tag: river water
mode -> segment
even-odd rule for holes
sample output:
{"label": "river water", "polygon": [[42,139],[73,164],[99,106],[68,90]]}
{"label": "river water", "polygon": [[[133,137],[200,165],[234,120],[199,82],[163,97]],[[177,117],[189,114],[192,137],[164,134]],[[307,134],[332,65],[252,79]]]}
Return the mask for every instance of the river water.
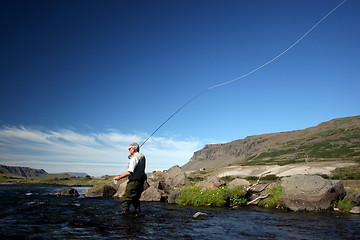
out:
{"label": "river water", "polygon": [[[0,239],[152,239],[254,239],[360,239],[360,216],[333,212],[321,213],[299,213],[248,207],[239,208],[234,210],[226,208],[201,208],[185,207],[160,203],[142,203],[142,214],[123,216],[119,214],[121,210],[121,204],[119,199],[93,199],[81,197],[75,198],[64,198],[50,195],[66,187],[57,185],[28,185],[0,185]],[[200,211],[208,214],[203,220],[192,219],[193,214]],[[89,187],[74,187],[81,194]]]}

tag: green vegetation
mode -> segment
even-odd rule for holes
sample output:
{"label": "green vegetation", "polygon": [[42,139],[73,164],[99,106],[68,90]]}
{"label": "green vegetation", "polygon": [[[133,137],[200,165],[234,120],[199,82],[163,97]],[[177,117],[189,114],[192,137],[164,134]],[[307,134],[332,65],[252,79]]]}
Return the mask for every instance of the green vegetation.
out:
{"label": "green vegetation", "polygon": [[340,211],[345,212],[350,212],[350,210],[355,206],[347,199],[342,199],[338,201],[338,203],[337,207]]}
{"label": "green vegetation", "polygon": [[351,166],[353,167],[349,167],[339,168],[335,169],[332,173],[333,174],[331,178],[332,179],[351,180],[360,180],[360,166]]}
{"label": "green vegetation", "polygon": [[203,177],[195,176],[193,177],[188,177],[188,179],[192,182],[197,182],[202,181],[205,179]]}
{"label": "green vegetation", "polygon": [[230,189],[226,187],[221,187],[217,189],[212,190],[207,188],[196,186],[186,187],[179,189],[181,193],[179,200],[179,205],[204,206],[210,206],[219,207],[241,205],[246,204],[247,200],[245,196],[246,195],[246,191],[244,187],[240,186]]}
{"label": "green vegetation", "polygon": [[350,166],[352,167],[348,167],[338,168],[333,171],[331,176],[325,174],[319,175],[322,177],[326,179],[339,180],[360,180],[360,166]]}
{"label": "green vegetation", "polygon": [[188,177],[188,179],[192,182],[197,182],[202,181],[208,177],[213,171],[214,170],[199,170],[192,172]]}
{"label": "green vegetation", "polygon": [[[280,179],[282,178],[278,177],[274,174],[269,174],[271,175],[267,175],[261,178],[262,181],[275,181]],[[251,176],[244,178],[249,181],[255,181],[259,179],[259,177],[257,176]]]}
{"label": "green vegetation", "polygon": [[[234,188],[230,189],[226,187],[221,187],[217,189],[212,190],[207,188],[196,186],[189,186],[178,190],[182,192],[181,193],[179,201],[179,205],[204,206],[224,207],[225,206],[239,206],[244,205],[248,202],[248,198],[246,188],[242,186],[238,186]],[[286,209],[285,205],[281,199],[282,193],[282,188],[283,187],[280,186],[269,189],[269,197],[260,201],[259,206],[261,207],[281,209]]]}
{"label": "green vegetation", "polygon": [[236,178],[237,177],[230,176],[227,176],[219,178],[223,181],[228,182],[226,183],[230,182]]}
{"label": "green vegetation", "polygon": [[237,186],[231,189],[228,189],[229,193],[230,206],[239,206],[244,205],[246,204],[248,200],[246,196],[246,190],[244,186]]}
{"label": "green vegetation", "polygon": [[276,187],[269,189],[269,193],[270,193],[269,197],[260,201],[258,205],[261,207],[271,208],[276,209],[286,209],[286,207],[282,200],[281,201],[282,193],[282,188],[283,187],[280,186]]}

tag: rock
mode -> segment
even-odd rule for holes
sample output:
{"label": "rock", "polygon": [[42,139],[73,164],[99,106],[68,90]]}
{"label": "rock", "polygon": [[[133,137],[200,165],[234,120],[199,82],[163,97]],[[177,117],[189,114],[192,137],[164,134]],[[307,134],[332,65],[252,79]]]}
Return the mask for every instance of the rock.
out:
{"label": "rock", "polygon": [[351,213],[356,214],[360,214],[360,206],[356,206],[352,208],[350,212]]}
{"label": "rock", "polygon": [[178,204],[179,202],[179,200],[181,192],[179,191],[172,191],[168,196],[168,203],[171,204]]}
{"label": "rock", "polygon": [[206,213],[198,212],[194,214],[192,218],[200,220],[200,219],[204,219],[207,215]]}
{"label": "rock", "polygon": [[320,176],[298,175],[282,178],[282,199],[286,206],[290,209],[294,211],[305,210],[311,211],[316,210],[324,210],[332,208],[332,209],[336,206],[338,199],[344,197],[345,191],[341,181],[329,180],[324,179]]}
{"label": "rock", "polygon": [[271,194],[269,193],[265,193],[263,194],[259,196],[258,196],[252,200],[247,203],[247,205],[258,205],[261,200],[266,198]]}
{"label": "rock", "polygon": [[228,184],[227,185],[230,189],[236,186],[246,186],[246,187],[250,186],[250,182],[249,182],[245,179],[237,179],[239,178],[235,179]]}
{"label": "rock", "polygon": [[79,194],[76,189],[69,187],[67,187],[59,191],[54,195],[58,196],[74,197],[79,197]]}
{"label": "rock", "polygon": [[102,184],[104,185],[97,185],[91,188],[86,190],[84,193],[85,197],[96,197],[105,198],[109,198],[113,197],[117,190],[112,187],[107,185]]}
{"label": "rock", "polygon": [[158,188],[159,186],[160,181],[164,178],[156,173],[152,173],[147,176],[147,180],[150,186],[154,186],[154,187]]}
{"label": "rock", "polygon": [[354,190],[348,193],[347,194],[345,198],[346,199],[350,201],[354,206],[360,206],[360,190]]}
{"label": "rock", "polygon": [[149,202],[154,201],[164,201],[166,197],[164,191],[156,188],[153,186],[151,186],[143,192],[141,196],[140,201],[145,201]]}
{"label": "rock", "polygon": [[200,186],[201,186],[211,189],[216,189],[222,186],[225,186],[226,184],[226,182],[225,182],[219,178],[215,176],[212,177],[207,180],[200,182],[195,185]]}
{"label": "rock", "polygon": [[160,183],[161,185],[162,190],[169,194],[174,188],[181,188],[187,186],[192,186],[191,182],[189,180],[186,176],[184,171],[178,166],[176,165],[171,168],[164,174],[163,179]]}
{"label": "rock", "polygon": [[121,198],[125,192],[126,186],[127,185],[127,181],[122,183],[121,183],[118,188],[116,193],[115,193],[113,197]]}
{"label": "rock", "polygon": [[254,193],[259,193],[269,188],[270,183],[260,183],[256,185],[255,185],[250,188],[249,187],[249,191],[253,192]]}

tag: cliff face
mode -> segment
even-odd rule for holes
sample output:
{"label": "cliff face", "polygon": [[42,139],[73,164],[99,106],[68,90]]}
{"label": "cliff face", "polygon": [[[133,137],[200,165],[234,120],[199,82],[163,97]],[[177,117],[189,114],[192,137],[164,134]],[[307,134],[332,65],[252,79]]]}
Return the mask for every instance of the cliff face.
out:
{"label": "cliff face", "polygon": [[238,165],[283,164],[308,161],[336,160],[345,160],[360,161],[360,115],[354,117],[340,118],[319,124],[318,126],[296,131],[275,133],[260,135],[246,137],[246,138],[222,144],[211,144],[207,145],[202,149],[194,153],[189,162],[181,167],[185,170],[194,170],[202,168],[215,168],[233,165]]}
{"label": "cliff face", "polygon": [[0,174],[8,174],[15,175],[23,177],[35,177],[45,175],[49,174],[44,170],[42,169],[34,169],[27,167],[20,167],[12,166],[0,165]]}

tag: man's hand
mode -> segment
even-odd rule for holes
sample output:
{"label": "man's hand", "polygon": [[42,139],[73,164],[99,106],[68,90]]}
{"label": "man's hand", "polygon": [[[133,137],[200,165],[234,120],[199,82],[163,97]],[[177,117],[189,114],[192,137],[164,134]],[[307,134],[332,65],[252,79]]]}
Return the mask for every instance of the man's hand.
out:
{"label": "man's hand", "polygon": [[120,176],[115,176],[117,177],[112,178],[117,181],[121,179]]}

